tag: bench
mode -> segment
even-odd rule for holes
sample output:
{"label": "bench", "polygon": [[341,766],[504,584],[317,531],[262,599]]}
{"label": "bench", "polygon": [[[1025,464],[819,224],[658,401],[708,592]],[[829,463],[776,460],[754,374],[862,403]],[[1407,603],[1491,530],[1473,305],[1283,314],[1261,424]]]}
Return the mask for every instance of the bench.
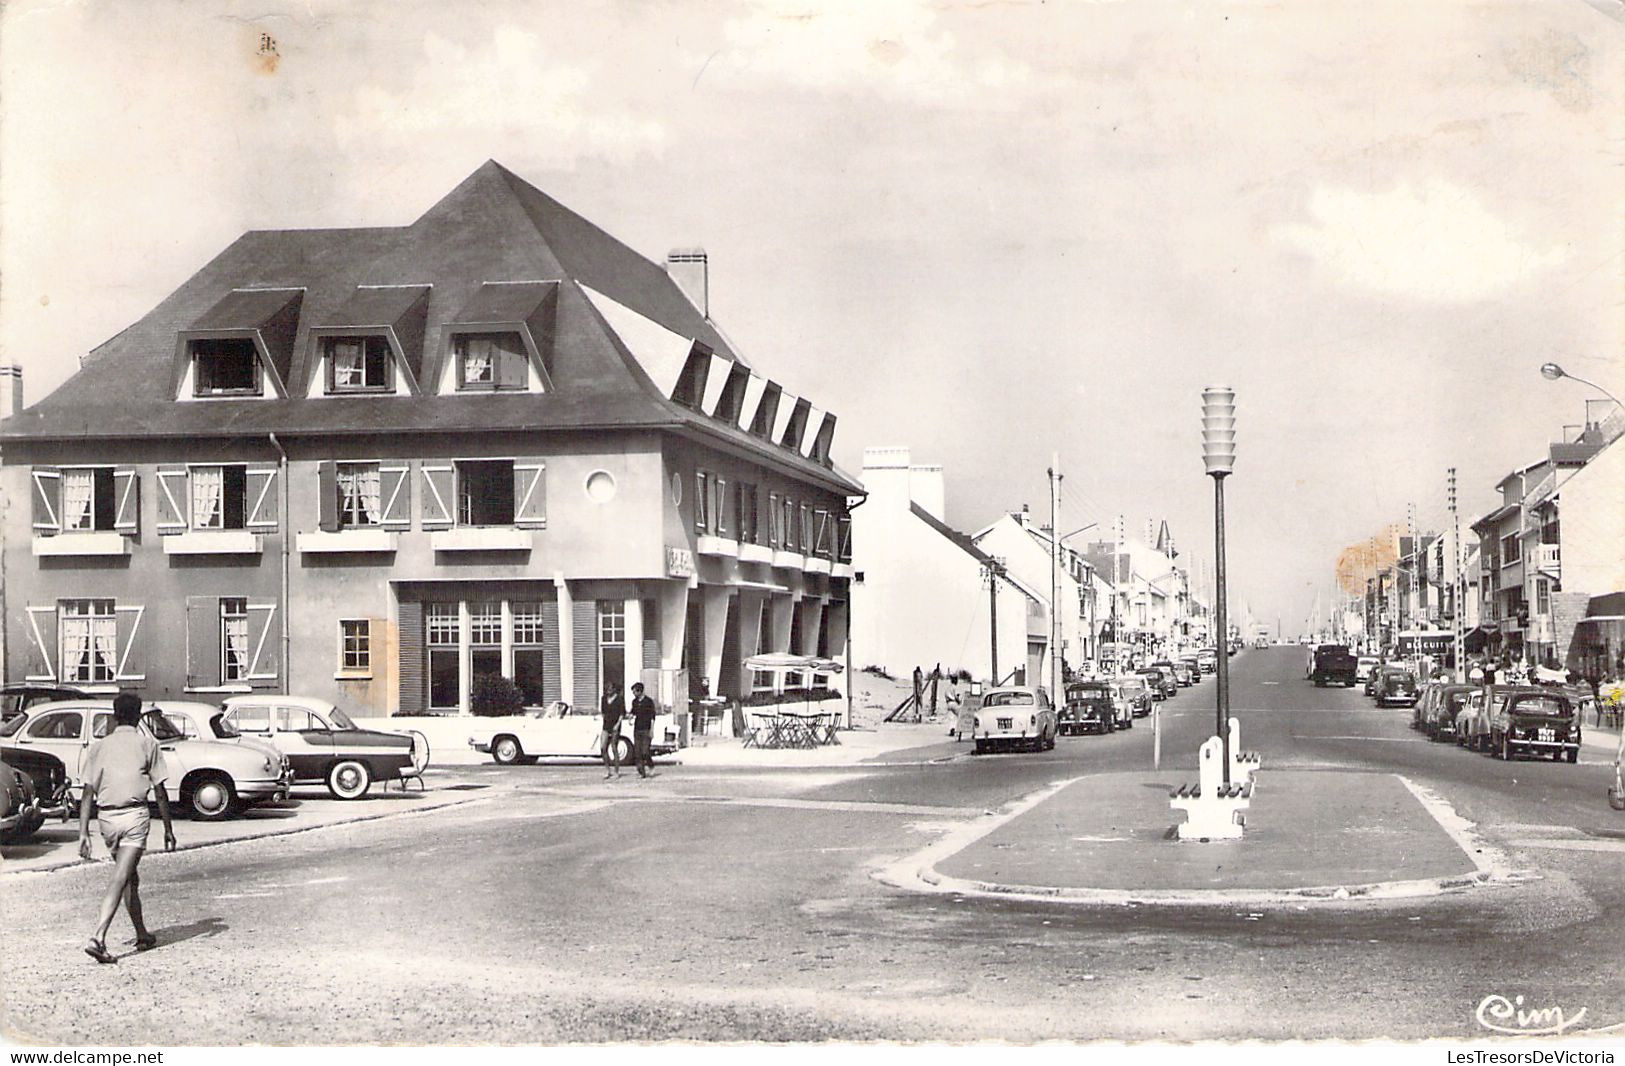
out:
{"label": "bench", "polygon": [[1181,786],[1170,793],[1170,809],[1185,812],[1186,820],[1177,827],[1178,839],[1183,840],[1209,840],[1240,839],[1244,825],[1244,811],[1249,807],[1252,788],[1251,781],[1233,780],[1228,784],[1223,781],[1222,767],[1224,758],[1222,741],[1217,737],[1209,737],[1203,744],[1199,753],[1198,782]]}
{"label": "bench", "polygon": [[1240,730],[1239,719],[1230,716],[1228,723],[1230,764],[1230,778],[1231,782],[1251,783],[1253,776],[1261,766],[1261,755],[1257,752],[1241,752]]}

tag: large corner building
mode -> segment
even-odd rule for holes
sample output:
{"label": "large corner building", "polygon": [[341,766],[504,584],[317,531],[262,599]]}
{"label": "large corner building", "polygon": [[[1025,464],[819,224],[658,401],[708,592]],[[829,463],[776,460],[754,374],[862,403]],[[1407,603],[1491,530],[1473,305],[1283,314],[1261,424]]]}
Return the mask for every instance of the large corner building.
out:
{"label": "large corner building", "polygon": [[477,675],[514,678],[529,704],[596,701],[606,682],[643,680],[673,705],[697,690],[732,696],[744,688],[744,660],[760,650],[841,656],[848,626],[849,502],[863,490],[830,462],[835,416],[744,361],[708,317],[704,253],[675,252],[664,266],[648,260],[491,161],[408,227],[247,232],[144,317],[89,354],[78,373],[44,400],[0,423],[0,493],[4,494],[5,677],[174,696],[281,688],[326,697],[365,714],[467,711]]}

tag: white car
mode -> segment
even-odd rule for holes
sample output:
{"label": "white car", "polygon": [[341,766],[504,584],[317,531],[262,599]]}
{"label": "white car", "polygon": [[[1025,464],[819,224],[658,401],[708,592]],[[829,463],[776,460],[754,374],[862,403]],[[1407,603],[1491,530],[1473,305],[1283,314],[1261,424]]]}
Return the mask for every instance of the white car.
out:
{"label": "white car", "polygon": [[[219,820],[237,813],[250,804],[286,799],[292,776],[280,760],[263,749],[220,740],[189,739],[164,716],[160,706],[146,702],[139,728],[159,744],[166,772],[167,799],[189,809],[200,820]],[[77,798],[83,794],[83,764],[90,744],[112,730],[112,699],[89,699],[41,704],[6,722],[0,731],[8,746],[46,752],[63,761],[71,793]]]}
{"label": "white car", "polygon": [[360,728],[344,711],[326,700],[301,696],[268,694],[231,697],[225,703],[225,724],[242,734],[273,746],[291,765],[296,783],[323,782],[334,799],[353,800],[365,796],[372,782],[420,778],[429,758],[428,739],[421,733],[401,733]]}
{"label": "white car", "polygon": [[[468,743],[473,750],[491,754],[496,763],[504,765],[533,761],[542,757],[597,758],[601,718],[595,709],[571,706],[561,701],[533,714],[474,719]],[[667,754],[680,749],[680,734],[674,713],[666,712],[657,716],[653,725],[652,754]],[[621,763],[629,762],[632,756],[632,725],[629,714],[623,721],[618,750]]]}
{"label": "white car", "polygon": [[273,746],[262,740],[244,736],[227,720],[224,709],[211,703],[177,702],[166,700],[155,708],[185,739],[217,741],[234,744],[275,758],[284,772],[291,770],[288,760]]}
{"label": "white car", "polygon": [[1037,751],[1053,748],[1058,728],[1056,713],[1044,688],[1012,686],[992,689],[985,694],[973,720],[972,737],[978,754],[999,748],[1021,746]]}

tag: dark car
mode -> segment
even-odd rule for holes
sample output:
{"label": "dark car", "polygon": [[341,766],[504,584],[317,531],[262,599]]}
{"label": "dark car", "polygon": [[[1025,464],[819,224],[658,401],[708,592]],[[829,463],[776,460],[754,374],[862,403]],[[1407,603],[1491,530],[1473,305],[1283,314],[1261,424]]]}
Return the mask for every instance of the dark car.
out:
{"label": "dark car", "polygon": [[37,798],[33,781],[30,775],[0,759],[0,843],[19,843],[32,837],[44,823],[45,815]]}
{"label": "dark car", "polygon": [[1569,763],[1577,762],[1581,741],[1581,723],[1577,702],[1561,691],[1526,691],[1513,692],[1497,705],[1491,718],[1489,751],[1507,761],[1519,753],[1534,756],[1550,755],[1554,760],[1566,758]]}
{"label": "dark car", "polygon": [[69,687],[28,683],[14,683],[0,686],[0,721],[6,721],[41,703],[87,698],[82,690]]}
{"label": "dark car", "polygon": [[1356,682],[1358,659],[1345,644],[1322,644],[1313,650],[1310,677],[1316,687],[1323,687],[1329,684],[1337,684],[1351,688]]}
{"label": "dark car", "polygon": [[1473,686],[1456,684],[1432,685],[1417,706],[1417,727],[1434,740],[1454,737],[1457,716],[1474,690]]}
{"label": "dark car", "polygon": [[1374,697],[1379,694],[1383,678],[1389,674],[1408,673],[1408,669],[1398,664],[1383,662],[1372,668],[1364,687],[1364,695]]}
{"label": "dark car", "polygon": [[1419,694],[1416,679],[1409,672],[1396,670],[1384,673],[1381,678],[1376,695],[1377,706],[1401,705],[1414,706]]}
{"label": "dark car", "polygon": [[1117,718],[1111,683],[1103,681],[1074,682],[1065,687],[1065,703],[1058,711],[1058,732],[1062,735],[1079,735],[1085,733],[1108,733],[1115,730]]}
{"label": "dark car", "polygon": [[1165,673],[1162,669],[1154,667],[1148,667],[1137,671],[1138,675],[1146,679],[1151,688],[1154,700],[1166,700],[1172,692],[1177,692],[1177,683],[1169,673]]}
{"label": "dark car", "polygon": [[1151,662],[1151,667],[1160,671],[1163,676],[1163,683],[1165,695],[1169,697],[1177,695],[1180,685],[1175,665],[1169,660],[1164,659]]}

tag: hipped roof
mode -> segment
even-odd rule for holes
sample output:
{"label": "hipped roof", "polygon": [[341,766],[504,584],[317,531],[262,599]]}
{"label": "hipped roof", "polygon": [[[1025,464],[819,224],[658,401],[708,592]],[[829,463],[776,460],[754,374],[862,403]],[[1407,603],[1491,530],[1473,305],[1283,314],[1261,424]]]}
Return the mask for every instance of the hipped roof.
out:
{"label": "hipped roof", "polygon": [[[834,491],[857,494],[863,489],[847,475],[669,400],[581,290],[588,285],[668,330],[743,362],[661,267],[490,160],[413,223],[395,228],[255,231],[245,233],[138,321],[92,351],[68,382],[18,416],[0,422],[0,441],[127,438],[413,432],[453,432],[635,428],[667,429],[808,478]],[[309,332],[355,318],[405,314],[387,287],[411,286],[421,299],[423,338],[407,358],[428,392],[449,332],[468,316],[521,313],[517,318],[535,323],[543,286],[557,297],[544,353],[554,387],[541,394],[304,398],[319,357]],[[236,290],[301,290],[297,327],[282,368],[291,399],[218,399],[176,402],[171,371],[179,334],[213,318],[223,300]]]}

